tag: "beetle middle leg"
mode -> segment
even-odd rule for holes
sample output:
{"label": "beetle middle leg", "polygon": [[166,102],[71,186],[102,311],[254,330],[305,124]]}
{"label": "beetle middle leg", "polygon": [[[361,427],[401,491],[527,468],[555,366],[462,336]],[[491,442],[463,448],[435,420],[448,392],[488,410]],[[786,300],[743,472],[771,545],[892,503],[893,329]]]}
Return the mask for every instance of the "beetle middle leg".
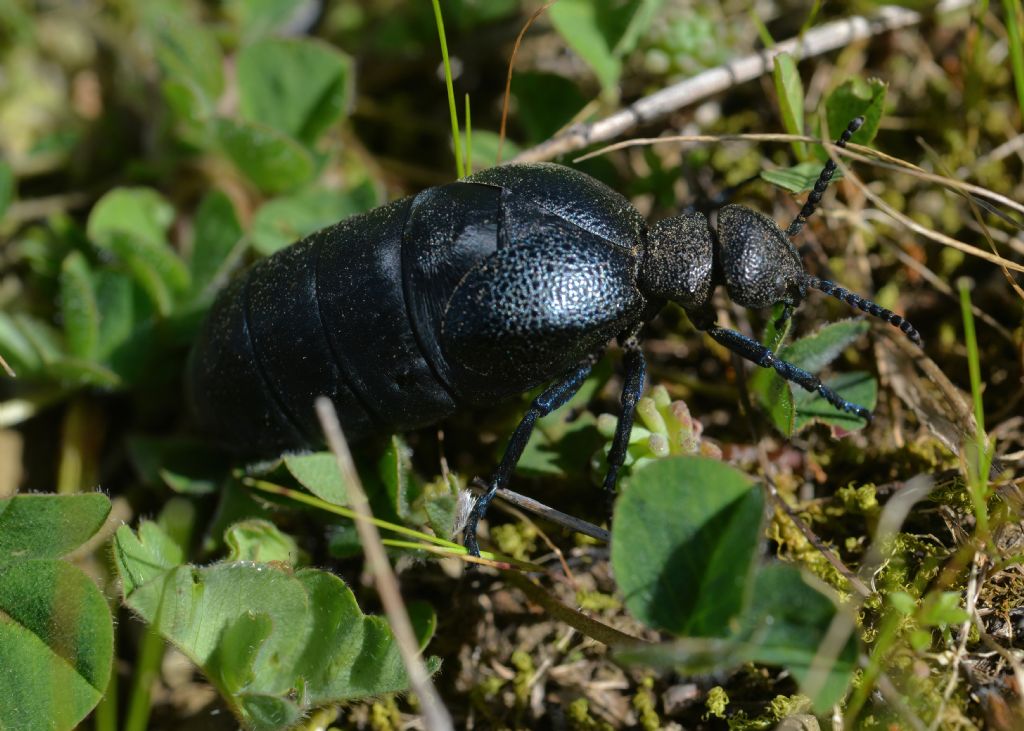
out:
{"label": "beetle middle leg", "polygon": [[533,400],[530,407],[511,436],[500,463],[489,483],[488,491],[477,500],[469,517],[464,530],[464,543],[471,556],[479,556],[479,548],[476,536],[478,524],[497,492],[507,484],[516,465],[520,459],[537,421],[542,417],[564,405],[574,396],[590,373],[599,356],[589,357],[570,372],[562,379],[548,388]]}
{"label": "beetle middle leg", "polygon": [[817,393],[836,408],[853,414],[868,421],[872,418],[871,412],[865,408],[846,400],[835,391],[822,383],[818,377],[786,361],[780,359],[766,346],[738,332],[712,325],[703,328],[713,339],[741,357],[765,368],[773,368],[783,379],[795,383],[808,391]]}
{"label": "beetle middle leg", "polygon": [[637,404],[644,387],[645,375],[645,360],[638,338],[634,335],[623,341],[625,377],[621,393],[621,411],[610,451],[607,458],[608,468],[603,485],[606,497],[610,503],[614,496],[618,473],[625,460]]}

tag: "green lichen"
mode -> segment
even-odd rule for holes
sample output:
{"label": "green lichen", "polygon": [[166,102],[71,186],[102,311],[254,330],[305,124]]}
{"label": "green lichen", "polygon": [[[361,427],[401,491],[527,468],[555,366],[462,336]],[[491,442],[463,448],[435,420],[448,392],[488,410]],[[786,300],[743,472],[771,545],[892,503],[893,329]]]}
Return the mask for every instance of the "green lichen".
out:
{"label": "green lichen", "polygon": [[373,731],[396,731],[402,727],[401,715],[396,702],[394,695],[390,695],[385,698],[372,704],[370,711],[370,717],[369,722]]}
{"label": "green lichen", "polygon": [[511,523],[491,528],[491,537],[502,553],[522,561],[528,560],[529,556],[535,552],[538,535],[536,527],[528,523]]}
{"label": "green lichen", "polygon": [[592,591],[578,590],[576,593],[576,602],[579,607],[584,610],[596,612],[605,611],[615,611],[621,608],[621,601],[613,595],[597,591]]}
{"label": "green lichen", "polygon": [[517,649],[511,656],[511,662],[516,671],[516,675],[512,682],[517,708],[521,709],[526,707],[528,703],[531,684],[536,671],[533,660],[529,654]]}
{"label": "green lichen", "polygon": [[593,718],[589,711],[589,704],[586,698],[578,698],[569,704],[566,710],[567,719],[569,723],[569,728],[573,731],[612,731],[613,728],[611,724]]}
{"label": "green lichen", "polygon": [[726,717],[726,708],[730,701],[727,692],[720,686],[715,686],[709,690],[705,705],[707,711],[702,718],[706,720],[711,717],[723,719]]}
{"label": "green lichen", "polygon": [[656,731],[663,727],[656,710],[657,700],[653,691],[654,683],[653,678],[645,677],[631,701],[631,705],[638,715],[640,726],[646,731]]}

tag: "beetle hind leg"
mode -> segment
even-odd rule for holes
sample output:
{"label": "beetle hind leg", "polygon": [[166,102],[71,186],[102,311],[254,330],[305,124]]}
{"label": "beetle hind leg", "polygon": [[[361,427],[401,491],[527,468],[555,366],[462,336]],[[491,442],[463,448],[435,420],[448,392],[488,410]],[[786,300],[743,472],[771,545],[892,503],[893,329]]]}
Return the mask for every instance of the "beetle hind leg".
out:
{"label": "beetle hind leg", "polygon": [[625,352],[624,359],[625,376],[621,396],[621,412],[607,460],[608,468],[603,485],[606,497],[610,505],[614,497],[618,474],[625,460],[637,404],[644,387],[646,363],[638,338],[632,335],[623,344]]}
{"label": "beetle hind leg", "polygon": [[464,544],[472,556],[479,556],[479,547],[476,537],[478,523],[484,516],[489,505],[499,490],[506,485],[528,442],[537,421],[542,417],[564,405],[574,396],[590,373],[597,360],[597,356],[591,356],[577,366],[562,379],[548,388],[533,400],[530,407],[511,436],[500,463],[489,483],[489,489],[476,502],[469,516],[464,531]]}

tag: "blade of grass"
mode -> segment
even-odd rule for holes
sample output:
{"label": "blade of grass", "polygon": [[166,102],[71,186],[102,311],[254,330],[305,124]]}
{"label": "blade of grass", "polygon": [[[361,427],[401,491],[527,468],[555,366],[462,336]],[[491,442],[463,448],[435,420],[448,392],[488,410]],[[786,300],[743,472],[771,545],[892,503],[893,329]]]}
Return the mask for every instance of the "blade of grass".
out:
{"label": "blade of grass", "polygon": [[470,98],[468,93],[465,94],[465,132],[464,136],[465,142],[465,171],[468,176],[473,173],[472,150],[472,134],[471,119]]}
{"label": "blade of grass", "polygon": [[1008,39],[1008,43],[1021,118],[1024,120],[1024,36],[1021,25],[1024,11],[1021,0],[1002,0],[1006,17],[1005,21]]}
{"label": "blade of grass", "polygon": [[466,173],[463,164],[460,141],[459,126],[450,64],[443,21],[439,0],[432,0],[442,54],[452,128],[452,137],[457,173],[459,178],[465,177]]}
{"label": "blade of grass", "polygon": [[989,526],[987,505],[988,479],[993,451],[989,446],[984,426],[984,413],[981,389],[980,360],[977,344],[970,294],[970,283],[966,280],[961,280],[959,284],[961,308],[964,327],[964,338],[967,351],[974,414],[977,425],[973,450],[965,448],[968,470],[968,480],[977,526],[977,533],[982,540],[987,540],[989,533]]}

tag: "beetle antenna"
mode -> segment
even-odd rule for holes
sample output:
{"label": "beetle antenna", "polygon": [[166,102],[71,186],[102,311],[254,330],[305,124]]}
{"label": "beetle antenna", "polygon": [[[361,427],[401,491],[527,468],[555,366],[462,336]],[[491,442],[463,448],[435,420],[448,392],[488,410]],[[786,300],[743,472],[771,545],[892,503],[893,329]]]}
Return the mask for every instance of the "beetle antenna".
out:
{"label": "beetle antenna", "polygon": [[924,347],[921,336],[911,323],[899,315],[855,293],[849,291],[828,280],[824,280],[808,275],[805,280],[806,285],[844,302],[850,306],[855,307],[898,328],[914,343],[920,347]]}
{"label": "beetle antenna", "polygon": [[[799,213],[786,230],[787,237],[793,238],[801,231],[806,221],[815,211],[837,168],[835,162],[830,158],[826,163],[819,176],[807,200]],[[844,148],[854,134],[863,124],[866,119],[862,116],[858,116],[851,121],[836,143],[837,147]]]}

